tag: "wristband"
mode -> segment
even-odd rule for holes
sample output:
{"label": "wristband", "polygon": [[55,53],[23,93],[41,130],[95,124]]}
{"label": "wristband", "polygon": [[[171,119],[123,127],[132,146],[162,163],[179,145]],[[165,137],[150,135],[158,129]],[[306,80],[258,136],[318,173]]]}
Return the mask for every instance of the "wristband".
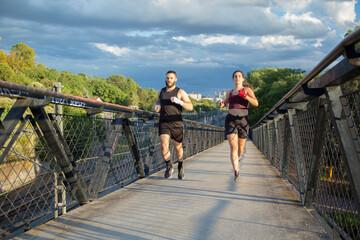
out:
{"label": "wristband", "polygon": [[241,90],[239,90],[239,95],[245,99],[247,96],[245,92]]}
{"label": "wristband", "polygon": [[154,109],[156,112],[158,106],[159,107],[162,105],[155,105]]}
{"label": "wristband", "polygon": [[173,102],[182,106],[184,102],[176,97],[175,96],[173,100],[175,101]]}

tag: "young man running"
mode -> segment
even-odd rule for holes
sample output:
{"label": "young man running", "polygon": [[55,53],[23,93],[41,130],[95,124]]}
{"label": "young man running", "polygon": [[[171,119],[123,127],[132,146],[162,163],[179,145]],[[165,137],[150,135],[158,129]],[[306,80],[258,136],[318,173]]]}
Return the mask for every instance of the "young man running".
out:
{"label": "young man running", "polygon": [[155,109],[156,113],[160,111],[159,132],[161,143],[161,149],[164,160],[166,164],[165,178],[171,178],[174,170],[170,158],[171,154],[169,148],[170,139],[171,138],[175,149],[178,162],[178,179],[184,179],[183,152],[182,144],[183,138],[183,131],[182,110],[183,108],[189,111],[193,111],[193,106],[186,92],[175,85],[177,81],[177,76],[175,71],[167,71],[165,80],[166,86],[158,92],[158,97],[156,101]]}

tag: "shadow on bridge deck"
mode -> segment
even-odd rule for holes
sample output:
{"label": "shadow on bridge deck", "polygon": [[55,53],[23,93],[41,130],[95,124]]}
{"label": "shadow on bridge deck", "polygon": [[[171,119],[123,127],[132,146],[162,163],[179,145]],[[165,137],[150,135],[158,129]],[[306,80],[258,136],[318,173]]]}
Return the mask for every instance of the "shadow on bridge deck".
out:
{"label": "shadow on bridge deck", "polygon": [[177,180],[177,171],[174,172],[175,179],[163,179],[164,170],[140,180],[84,206],[78,208],[59,218],[46,223],[19,236],[14,239],[329,239],[328,235],[314,217],[300,204],[295,195],[273,169],[256,148],[251,141],[247,141],[244,156],[241,162],[241,180],[237,183],[233,181],[233,173],[229,157],[229,147],[227,141],[221,144],[186,160],[185,165],[186,180]]}

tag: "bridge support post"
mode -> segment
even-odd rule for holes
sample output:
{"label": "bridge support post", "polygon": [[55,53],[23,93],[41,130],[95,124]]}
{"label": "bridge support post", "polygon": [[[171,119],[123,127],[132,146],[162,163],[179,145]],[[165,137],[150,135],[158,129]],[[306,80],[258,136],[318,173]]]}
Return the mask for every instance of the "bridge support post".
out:
{"label": "bridge support post", "polygon": [[125,137],[129,147],[133,159],[135,163],[135,167],[138,174],[140,178],[144,178],[145,176],[144,165],[140,158],[140,153],[137,142],[135,137],[134,132],[130,124],[130,122],[128,118],[124,118],[122,121],[123,126],[123,130],[125,134]]}
{"label": "bridge support post", "polygon": [[[29,98],[25,98],[27,99],[17,99],[13,106],[12,107],[9,111],[4,119],[1,123],[2,127],[0,129],[0,149],[2,149],[17,125],[22,118],[22,117],[26,110],[30,105],[33,101],[33,99]],[[1,157],[0,164],[3,162],[4,157]]]}
{"label": "bridge support post", "polygon": [[112,122],[102,146],[100,152],[100,156],[97,162],[94,172],[93,176],[91,180],[89,188],[89,192],[93,198],[97,198],[98,194],[102,189],[104,185],[108,172],[111,160],[119,138],[121,132],[122,126],[121,124],[122,122],[120,118],[115,118]]}
{"label": "bridge support post", "polygon": [[273,144],[271,136],[270,124],[272,124],[272,121],[268,121],[266,125],[267,125],[267,129],[268,141],[268,157],[271,165],[273,165],[273,149],[272,142]]}
{"label": "bridge support post", "polygon": [[345,163],[346,170],[350,173],[349,176],[350,185],[354,193],[358,210],[360,212],[360,201],[359,203],[360,195],[360,152],[356,150],[359,149],[359,141],[358,137],[352,137],[351,130],[348,125],[345,117],[340,98],[343,95],[340,86],[336,86],[332,87],[327,87],[325,92],[328,100],[331,117],[332,121],[334,125],[335,134],[338,140],[339,144],[339,148]]}
{"label": "bridge support post", "polygon": [[85,184],[81,175],[77,170],[76,164],[70,160],[67,152],[68,146],[61,141],[59,136],[54,128],[51,123],[43,107],[31,106],[30,108],[34,116],[35,121],[39,126],[48,145],[55,157],[58,165],[64,173],[65,177],[69,184],[74,194],[78,201],[81,205],[87,203],[88,201],[87,189]]}

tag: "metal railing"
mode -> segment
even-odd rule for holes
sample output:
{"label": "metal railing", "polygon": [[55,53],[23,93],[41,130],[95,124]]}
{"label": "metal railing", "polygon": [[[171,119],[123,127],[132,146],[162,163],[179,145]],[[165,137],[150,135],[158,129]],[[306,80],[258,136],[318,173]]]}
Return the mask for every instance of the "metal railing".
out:
{"label": "metal railing", "polygon": [[[93,100],[7,82],[0,80],[0,99],[7,99],[13,103],[10,109],[1,108],[0,134],[0,238],[13,235],[33,226],[39,222],[43,222],[66,212],[69,208],[86,203],[117,188],[121,187],[155,172],[165,167],[160,150],[160,140],[158,134],[158,114]],[[220,143],[224,141],[224,128],[184,119],[184,158],[194,155]],[[47,112],[48,106],[54,104],[80,108],[87,110],[82,116],[74,116]],[[172,160],[176,161],[173,155]],[[110,112],[111,117],[107,116]]]}
{"label": "metal railing", "polygon": [[[359,89],[360,77],[360,55],[356,48],[360,38],[360,31],[356,31],[347,37],[289,92],[262,117],[252,128],[252,140],[259,149],[275,168],[279,170],[280,175],[294,185],[303,204],[309,208],[314,208],[334,230],[334,234],[346,239],[360,239],[360,141],[359,137],[360,117],[360,93]],[[315,77],[331,64],[334,65],[318,78]]]}

